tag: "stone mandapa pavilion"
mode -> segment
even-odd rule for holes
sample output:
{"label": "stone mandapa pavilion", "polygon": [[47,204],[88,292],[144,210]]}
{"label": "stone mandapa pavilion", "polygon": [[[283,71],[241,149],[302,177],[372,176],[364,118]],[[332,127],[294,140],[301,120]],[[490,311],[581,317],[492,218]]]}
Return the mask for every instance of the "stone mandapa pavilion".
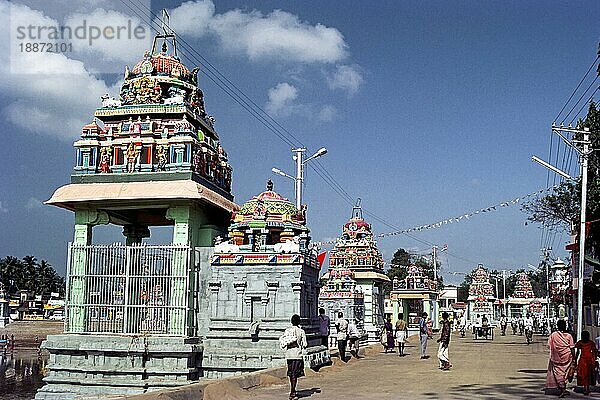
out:
{"label": "stone mandapa pavilion", "polygon": [[[283,213],[279,216],[282,229],[259,228],[265,235],[255,235],[256,222],[252,222],[236,237],[235,219],[231,234],[249,258],[228,266],[227,256],[213,256],[214,239],[227,235],[232,213],[238,210],[231,194],[232,169],[214,126],[216,120],[205,112],[203,92],[197,87],[198,68],[190,71],[178,58],[174,34],[155,36],[152,49],[131,69],[126,67],[119,100],[104,95],[91,123],[83,127],[81,139],[75,142],[77,161],[70,183],[58,189],[47,203],[75,212],[75,234],[68,250],[65,334],[49,336],[43,345],[50,353],[49,370],[45,385],[36,395],[36,399],[70,399],[79,396],[106,396],[114,394],[133,394],[187,384],[205,377],[216,377],[280,365],[285,361],[276,340],[294,312],[300,313],[307,331],[311,332],[317,304],[317,277],[305,222]],[[126,242],[107,245],[93,243],[93,227],[108,224],[122,226]],[[156,245],[142,243],[150,236],[152,227],[172,226],[171,243]],[[310,365],[328,361],[327,349],[311,349]],[[250,207],[247,203],[234,218],[239,218]],[[268,224],[276,217],[274,213],[264,221]],[[265,201],[267,212],[272,213],[271,205]],[[291,214],[299,214],[286,203]]]}

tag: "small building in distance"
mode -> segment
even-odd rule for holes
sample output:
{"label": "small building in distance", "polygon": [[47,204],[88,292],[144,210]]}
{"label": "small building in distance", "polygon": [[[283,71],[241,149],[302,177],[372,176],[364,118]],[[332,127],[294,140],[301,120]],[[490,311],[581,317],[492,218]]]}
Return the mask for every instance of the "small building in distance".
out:
{"label": "small building in distance", "polygon": [[392,283],[392,290],[390,294],[390,299],[393,306],[393,317],[392,321],[395,321],[398,313],[403,313],[405,319],[408,323],[409,330],[417,330],[419,319],[424,311],[435,325],[437,321],[439,312],[438,305],[438,294],[437,283],[432,279],[430,279],[422,268],[416,265],[411,265],[407,267],[407,274],[406,278],[402,280],[394,279]]}
{"label": "small building in distance", "polygon": [[527,314],[538,315],[546,315],[547,309],[547,298],[537,298],[534,293],[533,288],[528,276],[525,272],[516,273],[516,280],[513,295],[508,298],[506,302],[508,309],[508,317],[515,317],[526,316]]}

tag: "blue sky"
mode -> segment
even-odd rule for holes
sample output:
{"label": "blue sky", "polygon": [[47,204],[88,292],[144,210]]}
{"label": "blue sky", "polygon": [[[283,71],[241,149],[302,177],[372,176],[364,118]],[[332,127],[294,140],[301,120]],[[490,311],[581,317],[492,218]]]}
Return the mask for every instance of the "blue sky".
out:
{"label": "blue sky", "polygon": [[[364,208],[402,230],[430,224],[516,198],[546,187],[547,171],[529,161],[534,154],[548,159],[551,123],[595,57],[600,36],[600,8],[596,1],[560,2],[553,1],[441,2],[203,1],[197,2],[151,1],[152,10],[170,9],[172,28],[258,104],[313,151],[324,146],[330,151],[320,162],[352,197],[361,197]],[[73,233],[73,214],[43,204],[59,186],[68,183],[74,163],[73,141],[78,138],[80,125],[90,121],[104,91],[117,97],[120,72],[141,58],[144,47],[100,43],[92,51],[67,53],[46,66],[43,60],[15,69],[15,55],[5,48],[3,54],[12,54],[0,64],[0,116],[4,145],[0,147],[0,256],[34,254],[64,272],[67,244]],[[480,263],[493,268],[515,268],[538,263],[542,243],[540,227],[524,224],[526,217],[516,204],[438,228],[413,233],[420,241],[400,234],[378,242],[387,261],[398,247],[423,252],[432,244],[448,244],[449,254],[440,257],[444,271],[468,271]],[[234,170],[233,187],[236,202],[241,203],[261,191],[270,177],[281,194],[293,199],[293,183],[270,173],[272,166],[293,172],[290,148],[245,111],[201,72],[198,81],[205,94],[207,111],[216,117],[218,130]],[[64,23],[75,14],[104,15],[103,22],[138,17],[112,0],[86,2],[59,0],[50,6],[35,0],[0,2],[5,20],[1,27],[4,38],[13,35],[11,21],[47,18]],[[309,168],[306,175],[305,200],[309,207],[309,225],[316,241],[337,237],[352,208]],[[95,234],[96,242],[121,241],[119,229],[100,228]],[[564,257],[566,236],[558,235],[553,244],[555,255]],[[367,216],[377,234],[393,230]],[[165,232],[156,232],[152,240],[161,241]]]}

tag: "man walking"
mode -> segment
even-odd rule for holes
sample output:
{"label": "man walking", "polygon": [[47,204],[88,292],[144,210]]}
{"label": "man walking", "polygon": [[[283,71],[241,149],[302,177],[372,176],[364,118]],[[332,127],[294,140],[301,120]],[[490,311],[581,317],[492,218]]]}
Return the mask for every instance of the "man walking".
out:
{"label": "man walking", "polygon": [[406,320],[405,322],[403,318],[403,313],[398,313],[398,319],[395,326],[395,333],[396,339],[398,346],[399,355],[400,357],[404,356],[404,351],[406,339],[408,338],[408,332]]}
{"label": "man walking", "polygon": [[325,311],[324,308],[319,308],[320,333],[322,341],[322,345],[326,347],[327,348],[329,348],[330,322],[330,320],[329,316],[325,315]]}
{"label": "man walking", "polygon": [[423,312],[419,321],[420,344],[421,355],[420,359],[426,359],[430,357],[426,355],[427,342],[429,335],[427,321],[428,314],[425,312]]}
{"label": "man walking", "polygon": [[437,341],[439,344],[438,354],[438,358],[440,363],[440,369],[444,370],[446,371],[450,369],[451,365],[449,361],[449,355],[448,350],[450,338],[451,330],[450,323],[448,319],[449,315],[447,312],[442,312],[442,323],[441,336]]}
{"label": "man walking", "polygon": [[358,321],[355,317],[355,319],[349,321],[348,330],[348,343],[350,350],[351,355],[358,359],[359,357],[359,344],[361,335],[358,326]]}
{"label": "man walking", "polygon": [[292,326],[286,329],[283,336],[291,338],[284,341],[289,342],[286,346],[285,352],[285,356],[287,363],[287,375],[290,381],[290,392],[289,399],[294,400],[298,399],[296,392],[297,379],[302,376],[304,376],[304,369],[303,352],[307,345],[307,338],[303,329],[299,327],[299,324],[301,319],[299,315],[295,314],[291,317]]}
{"label": "man walking", "polygon": [[344,362],[346,362],[345,354],[348,336],[348,321],[344,318],[342,312],[338,312],[338,318],[335,323],[337,331],[337,341],[340,359]]}

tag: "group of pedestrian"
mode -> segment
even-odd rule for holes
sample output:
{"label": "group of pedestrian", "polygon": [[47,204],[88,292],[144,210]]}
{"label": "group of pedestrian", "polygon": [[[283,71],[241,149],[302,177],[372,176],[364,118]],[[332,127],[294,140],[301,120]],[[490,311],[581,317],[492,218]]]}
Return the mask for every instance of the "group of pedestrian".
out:
{"label": "group of pedestrian", "polygon": [[[298,378],[304,376],[304,367],[303,354],[308,345],[306,334],[299,325],[301,319],[299,315],[295,314],[291,317],[291,326],[287,328],[279,339],[280,346],[285,352],[285,357],[287,364],[287,373],[290,383],[290,391],[289,400],[299,399],[296,390]],[[352,356],[359,359],[359,344],[361,336],[356,319],[349,320],[343,317],[343,313],[339,312],[335,323],[337,344],[340,359],[346,363],[346,351],[348,347]],[[386,342],[385,344],[386,354],[391,348],[392,352],[397,344],[399,357],[405,356],[405,345],[408,339],[408,325],[401,312],[394,328],[389,317],[384,325]],[[440,338],[436,341],[439,343],[438,356],[441,370],[449,370],[452,366],[449,361],[448,350],[452,326],[447,312],[442,312],[442,324]],[[421,354],[421,359],[430,358],[426,353],[428,339],[432,338],[432,325],[426,312],[423,312],[419,321],[419,327]],[[329,347],[330,319],[325,313],[324,309],[320,307],[319,312],[320,332],[323,346]]]}
{"label": "group of pedestrian", "polygon": [[[405,345],[408,339],[408,325],[404,318],[403,313],[400,313],[394,329],[389,318],[385,321],[382,337],[382,344],[387,354],[391,350],[393,353],[397,344],[398,349],[398,354],[401,358],[406,355],[405,350]],[[437,341],[439,345],[437,356],[442,370],[449,370],[452,366],[449,361],[449,355],[448,351],[452,327],[448,312],[442,312],[442,326],[440,332],[440,337]],[[427,313],[423,312],[419,320],[420,359],[428,359],[427,350],[427,346],[428,340],[433,338],[432,325]]]}
{"label": "group of pedestrian", "polygon": [[[359,345],[361,337],[361,334],[358,328],[358,319],[353,319],[349,320],[345,318],[342,312],[338,312],[338,318],[335,323],[337,344],[340,359],[344,362],[349,361],[346,357],[346,350],[348,349],[351,355],[356,358],[360,358],[359,353]],[[320,313],[324,313],[324,309],[320,308]]]}
{"label": "group of pedestrian", "polygon": [[567,386],[567,382],[571,382],[576,372],[577,380],[577,385],[582,387],[585,395],[590,395],[590,386],[595,385],[598,379],[598,347],[600,344],[600,336],[594,341],[591,340],[589,332],[584,330],[581,335],[581,339],[575,343],[571,333],[567,331],[567,324],[565,320],[560,319],[556,323],[557,330],[550,334],[548,341],[548,345],[550,352],[546,381],[546,393],[554,392],[561,397],[568,395]]}

